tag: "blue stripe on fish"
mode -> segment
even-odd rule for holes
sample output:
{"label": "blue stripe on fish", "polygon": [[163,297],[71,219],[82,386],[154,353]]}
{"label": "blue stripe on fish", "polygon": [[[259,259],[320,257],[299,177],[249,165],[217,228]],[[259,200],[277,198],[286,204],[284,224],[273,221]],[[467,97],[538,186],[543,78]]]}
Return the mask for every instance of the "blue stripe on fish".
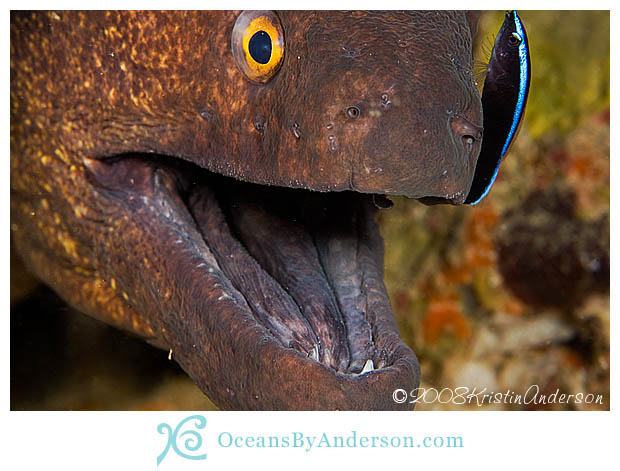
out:
{"label": "blue stripe on fish", "polygon": [[519,92],[517,104],[514,112],[512,125],[501,153],[502,157],[505,155],[515,135],[519,123],[523,115],[529,87],[529,49],[525,32],[522,23],[515,10],[513,10],[512,14],[514,18],[516,32],[521,40],[519,47],[520,71]]}

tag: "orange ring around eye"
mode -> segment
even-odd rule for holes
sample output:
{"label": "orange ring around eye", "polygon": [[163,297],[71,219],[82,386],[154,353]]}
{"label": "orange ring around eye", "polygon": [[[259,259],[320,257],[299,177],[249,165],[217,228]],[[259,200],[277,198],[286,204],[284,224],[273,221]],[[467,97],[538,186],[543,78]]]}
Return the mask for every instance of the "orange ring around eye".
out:
{"label": "orange ring around eye", "polygon": [[[283,30],[276,14],[269,11],[245,11],[238,17],[234,27],[231,41],[232,51],[239,68],[251,81],[262,83],[266,83],[277,73],[283,61],[284,51]],[[249,51],[249,42],[253,35],[259,31],[263,31],[268,34],[271,40],[271,57],[265,65],[254,60]]]}

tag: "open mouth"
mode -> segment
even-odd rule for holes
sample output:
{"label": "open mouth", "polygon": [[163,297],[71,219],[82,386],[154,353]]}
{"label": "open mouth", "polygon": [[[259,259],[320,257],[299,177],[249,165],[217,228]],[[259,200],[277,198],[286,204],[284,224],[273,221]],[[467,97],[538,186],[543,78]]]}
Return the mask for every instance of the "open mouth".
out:
{"label": "open mouth", "polygon": [[[419,375],[415,355],[400,339],[383,281],[383,243],[374,219],[376,212],[390,203],[383,197],[350,192],[326,193],[251,184],[214,174],[179,159],[142,154],[133,154],[86,162],[101,192],[121,205],[127,218],[136,220],[132,227],[143,227],[145,241],[155,250],[152,258],[162,264],[164,284],[148,288],[162,294],[161,310],[168,311],[173,304],[178,312],[164,316],[164,339],[153,339],[154,344],[173,349],[178,362],[221,407],[244,408],[276,408],[383,408],[395,406],[390,393],[398,387],[410,390],[416,387]],[[195,324],[195,331],[172,333],[180,327],[170,317],[181,316],[184,326]],[[199,308],[182,308],[193,305],[197,292],[200,299]],[[162,231],[173,236],[153,236]],[[202,346],[202,356],[194,352]]]}

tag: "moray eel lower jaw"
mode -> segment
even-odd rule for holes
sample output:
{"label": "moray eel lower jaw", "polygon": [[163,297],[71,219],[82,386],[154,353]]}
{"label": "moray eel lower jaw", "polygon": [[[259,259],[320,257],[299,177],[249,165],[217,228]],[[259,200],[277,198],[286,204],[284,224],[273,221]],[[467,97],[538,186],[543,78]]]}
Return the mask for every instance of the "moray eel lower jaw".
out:
{"label": "moray eel lower jaw", "polygon": [[372,196],[349,192],[328,194],[243,183],[213,174],[179,160],[136,154],[102,160],[87,159],[86,165],[102,211],[122,219],[123,237],[109,236],[106,265],[115,271],[109,275],[127,291],[129,304],[140,306],[155,332],[150,343],[172,351],[175,359],[195,381],[222,409],[375,409],[412,408],[411,404],[395,404],[391,397],[395,388],[414,389],[419,382],[419,368],[414,354],[400,339],[383,282],[383,244],[373,217],[376,210]]}

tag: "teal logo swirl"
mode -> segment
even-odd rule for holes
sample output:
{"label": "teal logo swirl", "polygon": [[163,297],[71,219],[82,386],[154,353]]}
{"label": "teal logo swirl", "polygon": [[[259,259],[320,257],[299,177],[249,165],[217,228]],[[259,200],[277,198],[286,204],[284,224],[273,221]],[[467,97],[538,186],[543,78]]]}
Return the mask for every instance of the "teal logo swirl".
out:
{"label": "teal logo swirl", "polygon": [[[159,466],[171,448],[181,457],[192,460],[202,460],[206,459],[206,453],[200,454],[194,454],[202,447],[202,436],[196,429],[204,429],[206,426],[206,417],[199,415],[194,415],[185,418],[179,423],[173,431],[171,426],[165,422],[158,425],[157,429],[160,434],[167,434],[167,442],[165,448],[157,458],[157,465]],[[187,424],[193,420],[194,424]],[[187,425],[186,430],[182,429]]]}

